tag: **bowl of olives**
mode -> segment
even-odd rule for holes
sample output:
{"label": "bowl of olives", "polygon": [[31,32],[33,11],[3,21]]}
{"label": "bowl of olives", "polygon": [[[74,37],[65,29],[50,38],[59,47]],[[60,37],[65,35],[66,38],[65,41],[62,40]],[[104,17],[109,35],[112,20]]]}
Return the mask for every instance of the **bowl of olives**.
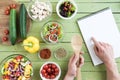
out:
{"label": "bowl of olives", "polygon": [[56,11],[59,17],[63,19],[70,19],[74,17],[76,15],[77,11],[77,7],[76,3],[72,0],[60,0],[57,4]]}

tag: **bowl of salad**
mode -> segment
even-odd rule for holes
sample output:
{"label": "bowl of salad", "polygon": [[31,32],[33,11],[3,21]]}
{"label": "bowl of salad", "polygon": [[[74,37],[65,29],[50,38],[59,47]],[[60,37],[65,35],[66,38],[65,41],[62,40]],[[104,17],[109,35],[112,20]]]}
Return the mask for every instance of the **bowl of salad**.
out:
{"label": "bowl of salad", "polygon": [[11,55],[7,57],[1,62],[0,66],[1,72],[0,72],[2,80],[31,80],[31,79],[33,75],[33,70],[31,62],[28,58],[22,55],[18,54],[15,54]]}
{"label": "bowl of salad", "polygon": [[75,2],[73,1],[75,0],[59,0],[59,2],[57,4],[56,11],[59,17],[63,19],[70,19],[74,17],[76,15],[77,11],[77,6]]}
{"label": "bowl of salad", "polygon": [[62,40],[63,36],[63,25],[60,23],[56,21],[50,21],[46,23],[45,23],[42,28],[41,30],[41,34],[40,32],[42,38],[45,42],[49,44],[52,43],[54,44],[60,42]]}

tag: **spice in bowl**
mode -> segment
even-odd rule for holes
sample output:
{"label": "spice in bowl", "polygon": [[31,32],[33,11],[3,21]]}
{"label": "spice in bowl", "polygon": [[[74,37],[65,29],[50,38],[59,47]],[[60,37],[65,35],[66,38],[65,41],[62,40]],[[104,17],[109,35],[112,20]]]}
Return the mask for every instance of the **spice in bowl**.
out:
{"label": "spice in bowl", "polygon": [[39,53],[40,54],[38,54],[41,59],[49,59],[51,57],[51,53],[50,49],[46,48],[42,49],[41,49]]}
{"label": "spice in bowl", "polygon": [[55,52],[54,54],[57,59],[62,59],[66,57],[67,55],[67,51],[63,48],[58,48]]}

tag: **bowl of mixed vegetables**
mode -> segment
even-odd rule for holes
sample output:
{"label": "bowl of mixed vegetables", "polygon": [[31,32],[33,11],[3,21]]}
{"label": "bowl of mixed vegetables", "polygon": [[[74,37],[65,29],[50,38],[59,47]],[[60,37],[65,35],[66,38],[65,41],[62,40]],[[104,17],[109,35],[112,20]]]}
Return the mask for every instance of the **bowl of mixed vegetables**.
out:
{"label": "bowl of mixed vegetables", "polygon": [[0,65],[1,73],[2,80],[31,80],[33,74],[33,70],[31,62],[28,58],[22,55],[18,54],[15,54],[11,55],[7,57],[2,61]]}
{"label": "bowl of mixed vegetables", "polygon": [[41,31],[41,36],[44,41],[49,44],[50,43],[54,43],[52,44],[60,42],[62,40],[63,36],[63,25],[60,23],[56,21],[50,21],[46,23],[45,23],[42,28]]}

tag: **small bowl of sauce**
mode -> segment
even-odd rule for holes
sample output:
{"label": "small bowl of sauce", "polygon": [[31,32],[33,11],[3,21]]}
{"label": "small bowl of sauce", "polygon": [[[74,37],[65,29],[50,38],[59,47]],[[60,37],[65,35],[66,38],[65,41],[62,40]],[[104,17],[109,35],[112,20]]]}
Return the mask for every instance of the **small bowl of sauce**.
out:
{"label": "small bowl of sauce", "polygon": [[51,56],[51,50],[48,48],[44,48],[40,50],[38,54],[39,58],[42,59],[49,59]]}

